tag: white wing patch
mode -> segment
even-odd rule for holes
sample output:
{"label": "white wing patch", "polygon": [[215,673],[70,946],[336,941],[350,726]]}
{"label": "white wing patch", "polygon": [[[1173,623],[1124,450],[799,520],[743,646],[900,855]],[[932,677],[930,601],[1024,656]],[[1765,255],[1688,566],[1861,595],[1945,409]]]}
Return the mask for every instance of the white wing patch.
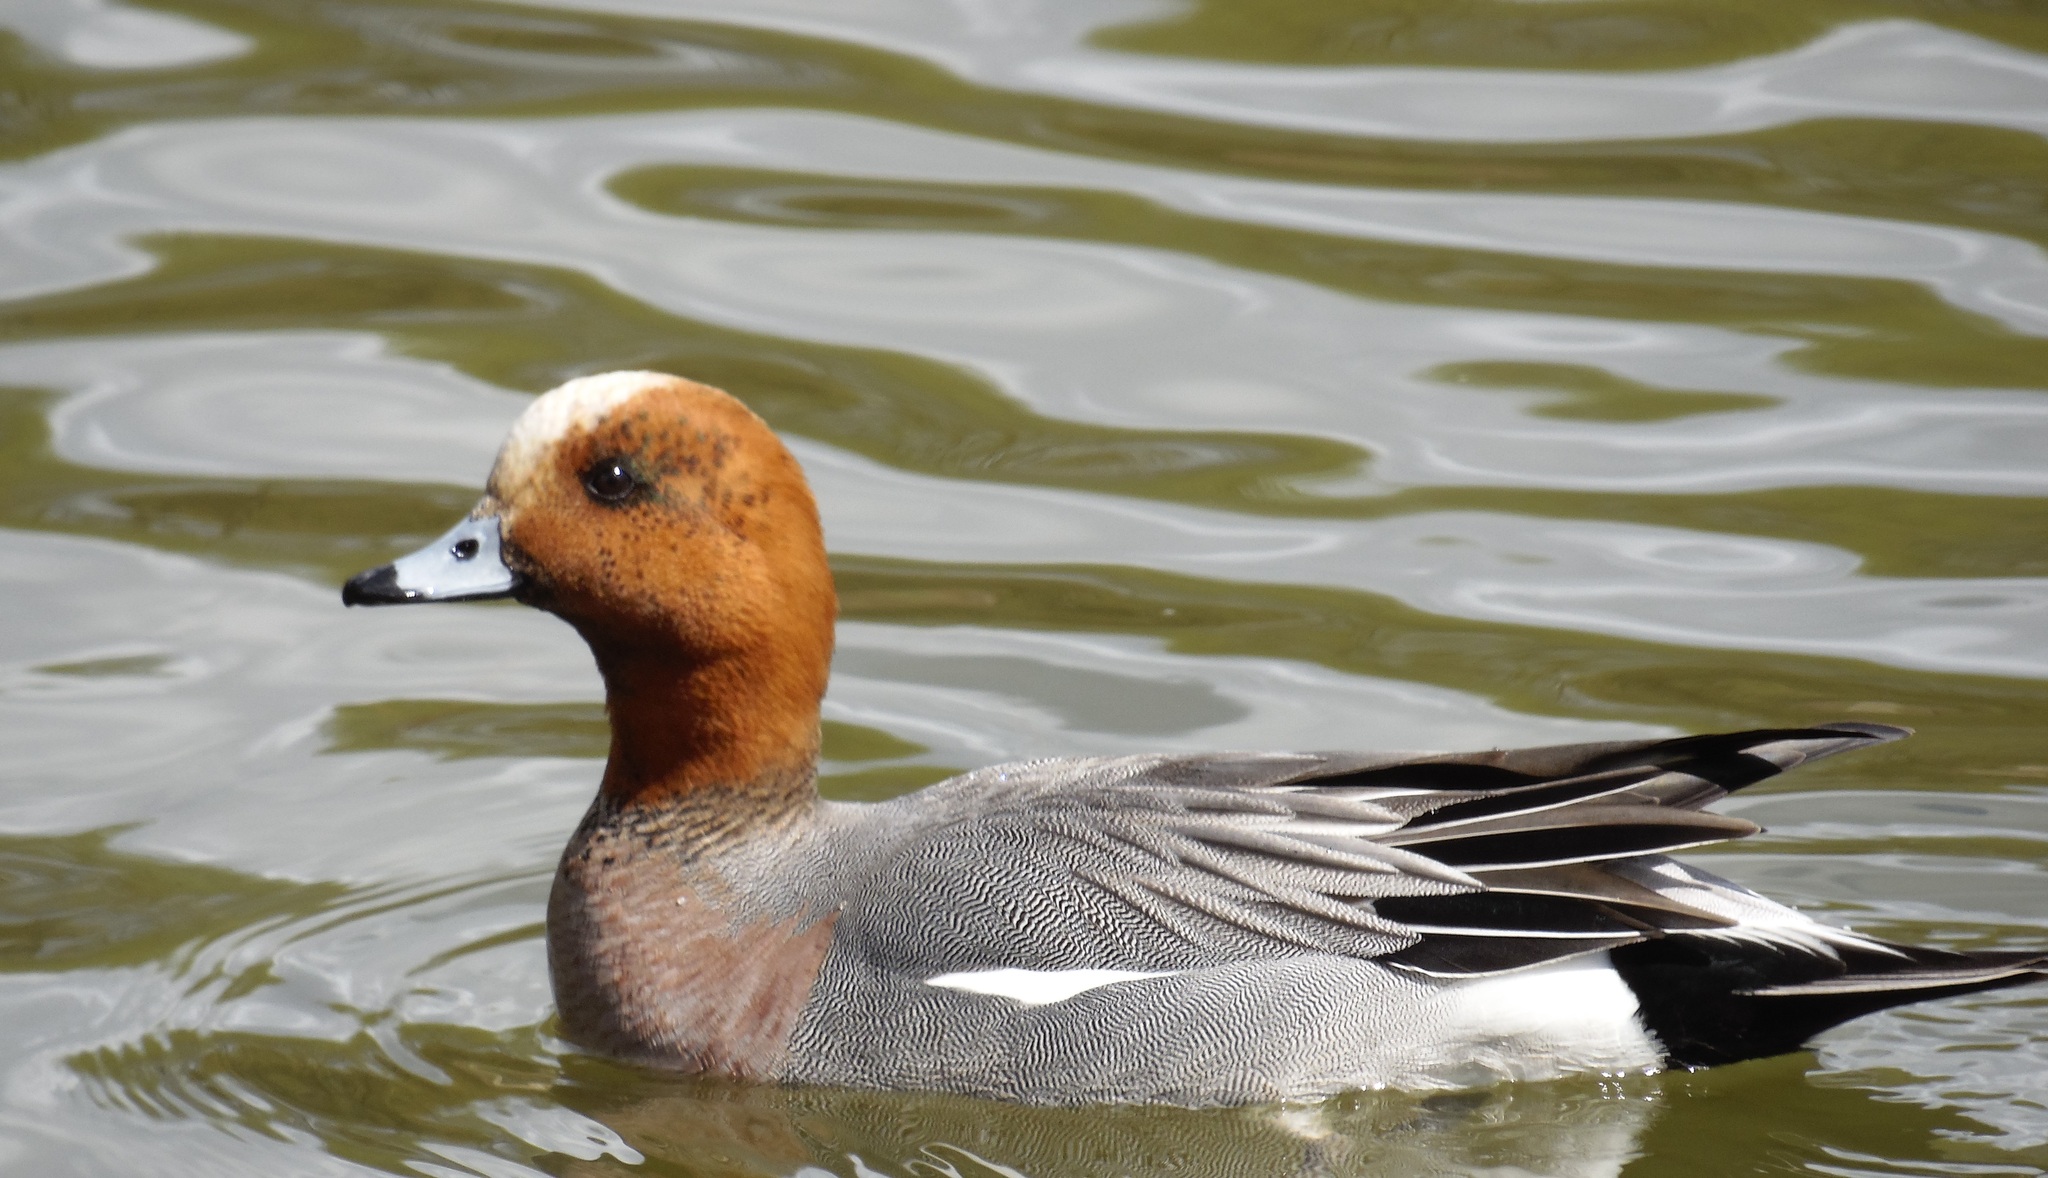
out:
{"label": "white wing patch", "polygon": [[1065,1001],[1087,991],[1122,982],[1173,976],[1182,971],[1153,972],[1096,969],[1040,970],[1001,968],[997,969],[948,973],[924,979],[927,985],[1007,998],[1029,1006],[1041,1006]]}

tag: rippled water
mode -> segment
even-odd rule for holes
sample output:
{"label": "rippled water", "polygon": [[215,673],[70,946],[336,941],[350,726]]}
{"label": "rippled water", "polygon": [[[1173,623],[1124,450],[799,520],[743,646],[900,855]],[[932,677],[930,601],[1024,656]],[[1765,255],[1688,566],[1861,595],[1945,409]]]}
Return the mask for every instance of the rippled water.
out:
{"label": "rippled water", "polygon": [[580,372],[663,367],[731,388],[790,438],[820,493],[845,611],[827,719],[828,793],[879,798],[997,758],[1146,748],[1472,746],[1863,717],[1918,726],[1913,742],[1804,772],[1728,805],[1773,833],[1713,857],[1717,869],[1876,934],[1950,944],[2048,944],[2048,17],[2036,4],[1915,0],[1197,0],[559,0],[521,4],[372,0],[0,1],[0,559],[0,1171],[25,1174],[621,1174],[902,1176],[1329,1173],[1402,1175],[2029,1174],[2048,1164],[2048,991],[2016,991],[1887,1013],[1828,1034],[1816,1052],[1707,1072],[1235,1111],[1021,1110],[950,1098],[739,1087],[650,1076],[577,1055],[553,1036],[538,922],[555,854],[592,789],[605,739],[595,672],[565,626],[516,606],[345,613],[338,581],[434,535],[472,500],[503,429],[533,393]]}

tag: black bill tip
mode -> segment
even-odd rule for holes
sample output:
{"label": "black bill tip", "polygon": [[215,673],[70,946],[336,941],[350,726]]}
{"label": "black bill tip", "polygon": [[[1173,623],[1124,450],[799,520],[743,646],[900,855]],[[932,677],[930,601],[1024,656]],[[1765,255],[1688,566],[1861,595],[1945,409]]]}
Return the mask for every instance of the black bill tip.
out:
{"label": "black bill tip", "polygon": [[344,606],[401,604],[418,600],[421,594],[401,587],[395,567],[389,563],[360,573],[348,580],[342,588],[341,596]]}
{"label": "black bill tip", "polygon": [[351,578],[342,589],[342,600],[347,606],[490,600],[514,596],[522,579],[504,563],[501,524],[497,517],[472,513],[423,548]]}

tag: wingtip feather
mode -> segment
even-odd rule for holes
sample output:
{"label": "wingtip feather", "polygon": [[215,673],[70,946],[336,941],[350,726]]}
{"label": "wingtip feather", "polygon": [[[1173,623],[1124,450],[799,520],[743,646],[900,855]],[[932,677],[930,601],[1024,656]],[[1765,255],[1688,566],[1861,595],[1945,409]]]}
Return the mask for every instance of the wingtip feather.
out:
{"label": "wingtip feather", "polygon": [[1866,737],[1869,743],[1877,744],[1894,742],[1913,735],[1915,731],[1911,727],[1859,721],[1833,721],[1814,726],[1816,731],[1836,732]]}

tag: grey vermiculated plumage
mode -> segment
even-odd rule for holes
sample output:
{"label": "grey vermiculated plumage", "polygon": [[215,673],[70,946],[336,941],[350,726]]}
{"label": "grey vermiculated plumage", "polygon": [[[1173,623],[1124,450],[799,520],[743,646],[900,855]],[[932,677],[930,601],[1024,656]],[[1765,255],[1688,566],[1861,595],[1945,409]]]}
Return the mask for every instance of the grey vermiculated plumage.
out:
{"label": "grey vermiculated plumage", "polygon": [[[1886,726],[1842,724],[1803,729],[1422,757],[1354,754],[1226,754],[1046,760],[989,767],[885,804],[826,804],[801,840],[815,875],[758,877],[737,854],[735,893],[775,897],[776,915],[837,913],[830,949],[789,1048],[787,1080],[949,1090],[1043,1103],[1149,1100],[1200,1106],[1319,1095],[1354,1086],[1458,1084],[1577,1068],[1713,1062],[1724,1037],[1733,1051],[1786,1050],[1833,1022],[1930,992],[1958,992],[2037,977],[2040,958],[1905,949],[1821,925],[1737,886],[1664,857],[1664,852],[1755,832],[1754,824],[1697,809],[1803,761],[1904,736]],[[1574,961],[1605,971],[1608,957],[1640,995],[1646,977],[1676,979],[1682,1002],[1644,996],[1645,1054],[1577,1059],[1570,1039],[1471,1043],[1458,1011],[1475,982]],[[1141,975],[1040,1005],[930,983],[932,978],[988,970],[1112,970]]]}

